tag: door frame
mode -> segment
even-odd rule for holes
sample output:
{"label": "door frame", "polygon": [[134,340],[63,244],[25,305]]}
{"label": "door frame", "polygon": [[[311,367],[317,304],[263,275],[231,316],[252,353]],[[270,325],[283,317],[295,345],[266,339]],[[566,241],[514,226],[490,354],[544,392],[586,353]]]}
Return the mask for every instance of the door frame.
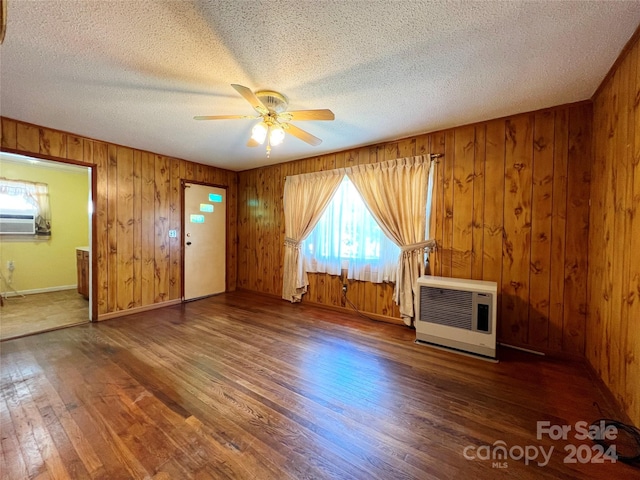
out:
{"label": "door frame", "polygon": [[222,185],[214,183],[194,180],[180,179],[181,191],[180,203],[181,213],[180,215],[181,219],[180,227],[181,255],[181,303],[193,300],[185,300],[185,227],[186,223],[185,216],[185,194],[186,184],[191,184],[219,188],[225,190],[225,244],[224,248],[225,252],[225,292],[229,291],[228,277],[227,273],[228,265],[228,252],[229,230],[228,226],[229,213],[228,190],[228,185]]}
{"label": "door frame", "polygon": [[89,214],[89,245],[90,251],[89,274],[89,307],[88,305],[89,322],[98,322],[98,303],[97,299],[98,283],[97,254],[97,236],[95,235],[97,218],[96,211],[96,205],[98,174],[96,164],[39,153],[26,151],[10,148],[1,147],[0,151],[25,157],[78,166],[88,168],[90,176],[90,185],[89,200],[91,204],[91,213]]}

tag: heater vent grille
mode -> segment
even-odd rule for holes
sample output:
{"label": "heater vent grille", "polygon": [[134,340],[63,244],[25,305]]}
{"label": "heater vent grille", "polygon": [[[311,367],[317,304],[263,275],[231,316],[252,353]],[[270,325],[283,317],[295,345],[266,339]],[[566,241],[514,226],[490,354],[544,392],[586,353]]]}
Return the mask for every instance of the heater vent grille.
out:
{"label": "heater vent grille", "polygon": [[469,291],[455,290],[422,286],[420,289],[420,300],[421,304],[420,313],[420,321],[425,321],[431,323],[459,328],[467,330],[472,330],[473,312],[473,292]]}

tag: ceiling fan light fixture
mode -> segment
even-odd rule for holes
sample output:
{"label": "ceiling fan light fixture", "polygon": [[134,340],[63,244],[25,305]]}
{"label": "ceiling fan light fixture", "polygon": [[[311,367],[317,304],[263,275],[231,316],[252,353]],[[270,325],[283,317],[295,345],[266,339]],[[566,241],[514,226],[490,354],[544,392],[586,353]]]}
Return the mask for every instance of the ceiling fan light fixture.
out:
{"label": "ceiling fan light fixture", "polygon": [[[254,147],[264,144],[266,139],[266,149],[267,157],[270,157],[271,147],[282,144],[287,133],[313,146],[321,144],[322,140],[290,123],[290,121],[317,120],[335,120],[335,115],[330,109],[301,110],[287,111],[288,101],[285,96],[277,92],[269,90],[264,90],[253,92],[247,87],[237,84],[232,84],[233,88],[248,102],[259,115],[255,117],[243,115],[218,115],[194,116],[194,120],[245,119],[243,118],[262,119],[252,127],[250,140],[246,143],[247,147]],[[0,0],[1,5],[4,0]]]}
{"label": "ceiling fan light fixture", "polygon": [[269,128],[265,122],[261,122],[257,124],[252,128],[252,133],[251,137],[260,144],[263,144],[268,134]]}
{"label": "ceiling fan light fixture", "polygon": [[285,131],[283,127],[279,125],[275,125],[270,128],[269,137],[270,143],[273,147],[279,145],[283,142],[285,135]]}

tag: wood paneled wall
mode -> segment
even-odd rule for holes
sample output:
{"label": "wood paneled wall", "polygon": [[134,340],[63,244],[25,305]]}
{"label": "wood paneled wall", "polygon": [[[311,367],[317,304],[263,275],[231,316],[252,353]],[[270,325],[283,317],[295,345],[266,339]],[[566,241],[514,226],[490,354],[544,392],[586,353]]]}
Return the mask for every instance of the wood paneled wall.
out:
{"label": "wood paneled wall", "polygon": [[616,65],[594,97],[594,171],[591,193],[592,204],[589,243],[589,313],[587,325],[587,358],[636,425],[640,425],[640,260],[638,256],[640,249],[640,36],[637,31],[634,39],[623,52]]}
{"label": "wood paneled wall", "polygon": [[[251,170],[239,173],[239,211],[238,287],[274,295],[281,294],[284,230],[282,195],[285,176],[429,153],[443,153],[436,171],[431,229],[439,247],[431,259],[432,273],[436,275],[492,280],[499,284],[499,339],[504,342],[540,350],[566,352],[580,355],[584,353],[587,285],[588,208],[591,156],[591,104],[584,103],[505,118],[414,137],[403,140]],[[400,314],[392,300],[393,285],[351,281],[347,295],[363,312],[398,318]],[[345,306],[339,277],[312,273],[308,292],[303,301],[338,307]]]}
{"label": "wood paneled wall", "polygon": [[[181,179],[218,185],[227,187],[228,218],[227,237],[227,290],[235,290],[236,282],[237,216],[237,173],[229,171],[82,137],[9,119],[1,118],[1,149],[28,155],[35,154],[51,159],[63,159],[93,166],[96,170],[97,185],[94,193],[95,223],[94,275],[97,291],[94,297],[99,318],[106,318],[135,310],[180,300],[182,288]],[[169,238],[169,230],[177,230],[178,238]]]}

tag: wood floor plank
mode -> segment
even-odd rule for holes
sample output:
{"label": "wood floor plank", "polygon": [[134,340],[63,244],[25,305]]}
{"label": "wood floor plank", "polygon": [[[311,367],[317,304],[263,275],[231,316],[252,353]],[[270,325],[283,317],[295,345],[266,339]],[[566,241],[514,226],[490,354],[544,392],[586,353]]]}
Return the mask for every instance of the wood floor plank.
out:
{"label": "wood floor plank", "polygon": [[[46,468],[40,451],[32,430],[32,426],[29,423],[23,409],[22,400],[16,390],[16,385],[19,381],[16,377],[12,363],[3,354],[2,363],[2,392],[3,392],[16,436],[16,440],[20,446],[22,456],[26,469],[29,478],[34,478],[46,471]],[[6,353],[4,347],[2,353]]]}
{"label": "wood floor plank", "polygon": [[[172,370],[169,364],[165,365],[161,357],[156,358],[154,353],[148,351],[145,360],[154,359],[157,363],[158,368],[150,371],[146,363],[142,363],[135,357],[129,354],[128,350],[122,348],[112,360],[125,371],[134,377],[145,376],[144,386],[152,393],[153,397],[159,399],[163,405],[186,423],[191,425],[200,434],[202,442],[206,447],[207,458],[214,464],[234,463],[235,456],[230,457],[230,453],[237,452],[243,452],[248,449],[250,455],[249,459],[240,459],[237,466],[242,470],[244,464],[252,464],[255,458],[268,459],[276,455],[266,447],[261,451],[257,441],[245,443],[244,438],[245,432],[238,429],[234,423],[225,417],[217,419],[217,427],[224,429],[222,434],[213,431],[209,433],[203,428],[201,423],[191,414],[206,416],[209,412],[205,410],[216,406],[207,397],[193,396],[190,392],[198,392],[188,383],[184,383],[181,371]],[[175,397],[175,387],[179,385],[184,385],[184,392],[180,398]],[[267,464],[254,465],[263,472],[268,471]],[[221,472],[217,472],[218,478],[221,478]],[[273,478],[280,477],[276,474]],[[204,406],[200,400],[204,400]]]}
{"label": "wood floor plank", "polygon": [[[163,479],[421,479],[458,478],[491,479],[503,474],[522,479],[562,479],[631,478],[635,471],[622,464],[564,464],[566,442],[536,437],[536,422],[546,420],[555,425],[572,425],[604,416],[616,418],[621,414],[598,393],[583,364],[503,349],[497,365],[415,344],[415,331],[405,326],[376,322],[350,315],[237,291],[152,312],[1,342],[1,373],[2,478],[22,478]],[[491,461],[464,459],[464,447],[490,446],[499,440],[509,445],[554,447],[548,466],[540,467],[509,458],[507,469],[493,469]]]}
{"label": "wood floor plank", "polygon": [[[297,423],[288,424],[286,419],[278,417],[276,413],[267,409],[263,405],[250,403],[240,392],[225,387],[224,379],[207,376],[205,371],[194,369],[194,377],[189,378],[190,384],[184,386],[188,389],[200,388],[194,401],[199,400],[207,405],[209,409],[214,409],[219,416],[232,419],[226,427],[232,430],[231,440],[227,443],[241,450],[242,446],[236,446],[240,441],[235,438],[241,438],[248,433],[265,443],[275,438],[281,443],[289,445],[292,439],[304,441],[309,432],[304,431]],[[164,376],[169,376],[175,385],[181,383],[180,372],[173,369],[171,365],[171,355],[167,348],[162,348],[162,356],[155,359],[162,368]],[[278,429],[271,428],[271,423],[278,423]],[[300,443],[296,448],[301,449],[304,443]],[[206,415],[206,412],[198,412],[199,415]],[[332,469],[336,469],[335,465],[330,465]]]}
{"label": "wood floor plank", "polygon": [[[32,336],[25,339],[48,380],[55,388],[72,420],[80,429],[82,433],[98,456],[98,460],[103,466],[92,472],[91,477],[99,480],[115,478],[146,478],[145,471],[137,476],[131,474],[128,462],[122,460],[122,451],[120,442],[114,442],[99,413],[93,406],[96,397],[92,392],[91,385],[96,382],[109,388],[110,382],[104,383],[102,379],[96,380],[91,358],[83,354],[83,341],[76,344],[73,358],[67,354],[71,348],[68,342],[49,343],[41,336]],[[113,409],[114,419],[118,419],[117,409]],[[90,338],[95,339],[96,336],[90,333]]]}
{"label": "wood floor plank", "polygon": [[[48,428],[52,430],[51,424],[55,422],[59,427],[58,436],[62,438],[62,442],[66,438],[73,449],[78,460],[82,463],[87,474],[92,476],[103,467],[102,463],[81,430],[71,416],[56,390],[47,379],[43,372],[38,375],[33,375],[27,378],[28,372],[22,371],[23,375],[40,411],[50,409],[50,424]],[[27,359],[30,365],[36,363],[35,358],[28,352],[22,357]],[[78,479],[81,475],[78,469],[74,469],[73,477]]]}
{"label": "wood floor plank", "polygon": [[0,473],[8,478],[28,478],[29,475],[20,448],[19,441],[9,414],[9,410],[6,402],[3,397],[0,401],[0,425],[2,453],[0,460]]}
{"label": "wood floor plank", "polygon": [[24,433],[31,437],[28,442],[31,448],[35,445],[40,455],[40,460],[37,455],[32,455],[36,463],[33,466],[39,469],[44,466],[52,479],[70,480],[71,478],[54,442],[50,432],[36,404],[33,399],[22,373],[22,369],[30,369],[22,362],[27,360],[16,355],[16,360],[11,369],[11,378],[16,400],[20,403],[20,414],[15,418],[20,424],[19,428],[23,429]]}

